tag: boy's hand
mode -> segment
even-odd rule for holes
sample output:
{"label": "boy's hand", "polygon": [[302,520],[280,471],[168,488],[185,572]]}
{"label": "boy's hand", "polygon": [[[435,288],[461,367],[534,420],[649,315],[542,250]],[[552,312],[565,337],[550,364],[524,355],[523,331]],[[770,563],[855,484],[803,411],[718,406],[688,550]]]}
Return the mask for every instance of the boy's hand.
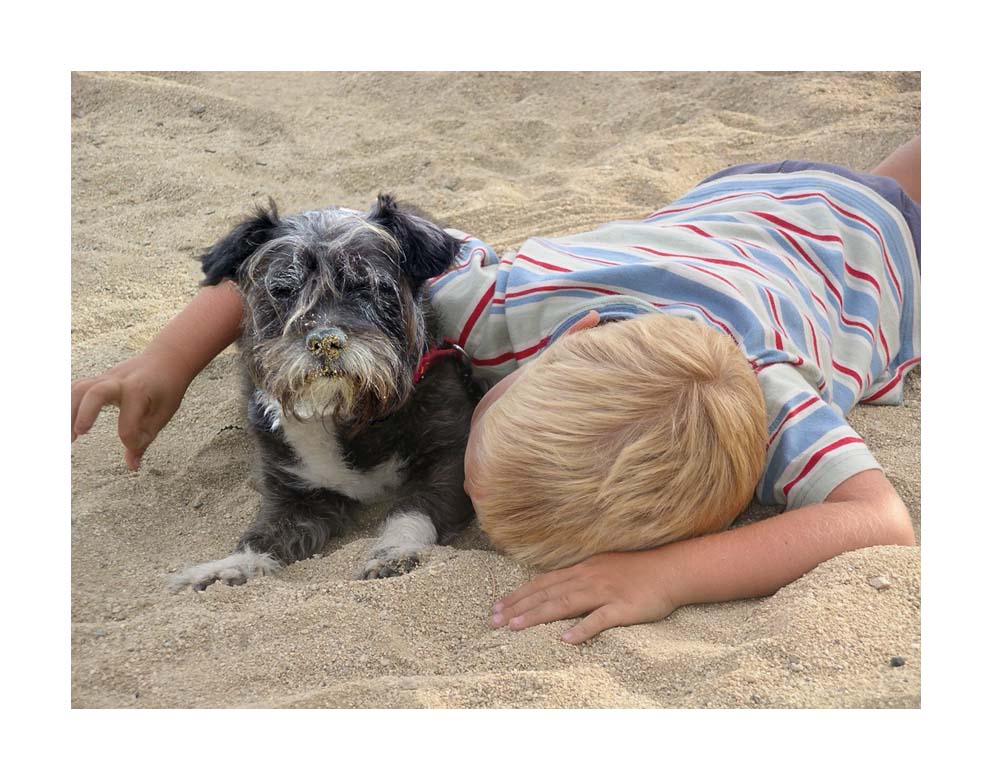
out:
{"label": "boy's hand", "polygon": [[137,470],[144,452],[179,407],[188,384],[185,373],[170,366],[168,356],[146,352],[121,363],[99,376],[77,380],[71,385],[71,441],[89,431],[104,406],[113,405],[119,407],[118,434],[125,447],[125,461],[130,470]]}
{"label": "boy's hand", "polygon": [[516,629],[591,613],[563,636],[565,642],[580,643],[608,628],[662,619],[679,606],[767,596],[809,572],[819,564],[846,551],[879,545],[915,545],[915,537],[908,510],[881,470],[869,469],[846,479],[829,494],[823,503],[790,510],[756,523],[672,543],[645,551],[594,555],[580,564],[539,576],[494,605],[491,625]]}
{"label": "boy's hand", "polygon": [[216,285],[202,287],[190,303],[170,321],[141,354],[118,365],[101,375],[78,380],[72,384],[71,429],[72,441],[89,431],[104,405],[115,405],[120,409],[118,432],[126,450],[125,459],[129,469],[136,470],[146,449],[177,410],[188,387],[199,372],[239,335],[243,308],[242,295],[234,281],[226,280]]}
{"label": "boy's hand", "polygon": [[573,566],[540,575],[495,604],[490,624],[494,627],[508,626],[512,631],[590,613],[586,617],[561,637],[567,643],[578,644],[612,627],[655,621],[666,617],[680,605],[673,597],[664,562],[666,551],[663,547],[645,551],[599,554]]}

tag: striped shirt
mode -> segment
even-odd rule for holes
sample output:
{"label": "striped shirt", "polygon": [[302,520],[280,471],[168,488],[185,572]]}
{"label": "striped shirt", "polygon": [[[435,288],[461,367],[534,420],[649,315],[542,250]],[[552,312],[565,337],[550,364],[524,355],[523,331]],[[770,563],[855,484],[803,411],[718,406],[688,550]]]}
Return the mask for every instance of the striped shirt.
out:
{"label": "striped shirt", "polygon": [[596,310],[604,321],[652,313],[687,317],[731,336],[753,367],[765,399],[769,425],[765,470],[755,492],[759,501],[794,508],[820,502],[841,482],[859,472],[880,466],[844,418],[858,402],[899,404],[905,371],[920,361],[920,308],[919,259],[903,214],[869,187],[831,172],[803,171],[790,173],[733,175],[703,183],[675,202],[643,220],[612,222],[585,233],[562,238],[533,238],[500,259],[484,242],[451,230],[466,241],[454,267],[430,282],[430,295],[441,316],[443,335],[466,349],[480,378],[496,381],[532,359],[586,313]]}

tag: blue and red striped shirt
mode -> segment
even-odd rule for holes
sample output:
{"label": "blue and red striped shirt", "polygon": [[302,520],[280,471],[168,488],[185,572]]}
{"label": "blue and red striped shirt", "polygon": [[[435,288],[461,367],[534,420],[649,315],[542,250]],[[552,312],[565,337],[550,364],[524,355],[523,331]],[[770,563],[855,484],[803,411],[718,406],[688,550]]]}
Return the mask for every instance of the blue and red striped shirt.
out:
{"label": "blue and red striped shirt", "polygon": [[533,238],[500,259],[485,243],[452,230],[455,235],[467,239],[455,267],[431,281],[430,294],[440,314],[444,336],[461,345],[471,357],[477,375],[494,381],[525,364],[581,317],[594,309],[605,321],[650,313],[688,317],[731,336],[753,367],[765,398],[769,423],[766,469],[756,491],[759,500],[792,508],[820,502],[847,477],[879,465],[844,418],[858,402],[899,404],[905,372],[920,360],[920,304],[919,261],[907,221],[897,209],[869,187],[834,173],[810,170],[788,173],[733,175],[703,183],[672,204],[642,220],[611,222],[586,233],[560,238]]}

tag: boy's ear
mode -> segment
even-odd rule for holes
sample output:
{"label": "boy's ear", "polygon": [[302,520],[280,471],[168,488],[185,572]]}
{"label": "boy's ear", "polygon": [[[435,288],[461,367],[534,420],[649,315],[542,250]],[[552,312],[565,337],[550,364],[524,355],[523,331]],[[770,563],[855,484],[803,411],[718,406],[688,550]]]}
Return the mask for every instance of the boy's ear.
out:
{"label": "boy's ear", "polygon": [[562,335],[566,335],[597,326],[600,324],[600,316],[598,312],[594,310],[584,315],[581,319],[572,324]]}
{"label": "boy's ear", "polygon": [[238,270],[244,261],[255,252],[257,248],[272,238],[273,231],[280,223],[275,203],[270,198],[268,208],[258,207],[255,213],[238,225],[225,237],[208,249],[201,257],[201,265],[204,275],[201,285],[215,285],[226,278],[237,279]]}
{"label": "boy's ear", "polygon": [[455,238],[411,208],[399,206],[392,195],[380,194],[375,205],[369,215],[369,221],[384,227],[396,238],[402,252],[401,264],[404,270],[418,283],[440,274],[449,268],[458,254],[462,241]]}

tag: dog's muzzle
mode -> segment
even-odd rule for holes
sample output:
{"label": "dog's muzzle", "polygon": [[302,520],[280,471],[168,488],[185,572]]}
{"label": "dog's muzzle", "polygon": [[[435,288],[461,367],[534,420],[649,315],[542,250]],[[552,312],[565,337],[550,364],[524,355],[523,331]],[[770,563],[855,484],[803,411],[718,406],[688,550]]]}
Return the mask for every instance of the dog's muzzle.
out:
{"label": "dog's muzzle", "polygon": [[336,365],[347,344],[347,337],[341,329],[333,327],[311,331],[306,338],[307,350],[320,361],[322,368],[317,374],[323,376],[335,376],[340,372]]}

